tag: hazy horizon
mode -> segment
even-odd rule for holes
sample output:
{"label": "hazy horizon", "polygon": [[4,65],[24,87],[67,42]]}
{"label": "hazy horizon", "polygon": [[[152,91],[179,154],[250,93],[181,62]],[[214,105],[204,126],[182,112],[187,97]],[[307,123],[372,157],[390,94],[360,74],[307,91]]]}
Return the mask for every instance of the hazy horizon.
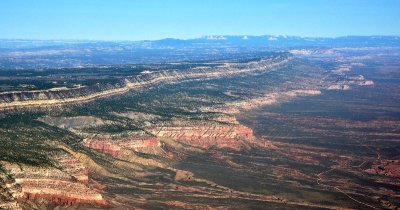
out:
{"label": "hazy horizon", "polygon": [[68,39],[69,38],[63,39],[50,39],[52,38],[46,39],[24,38],[4,38],[0,37],[0,40],[19,41],[95,41],[114,42],[112,41],[119,42],[129,42],[152,41],[156,41],[172,39],[175,40],[184,40],[182,41],[189,40],[202,39],[215,40],[219,40],[210,38],[213,37],[250,37],[248,38],[255,37],[266,37],[289,38],[297,38],[308,39],[306,38],[315,39],[335,39],[347,37],[395,37],[400,38],[400,35],[382,35],[378,34],[372,35],[354,35],[332,36],[314,36],[316,37],[309,36],[287,35],[272,35],[268,34],[260,35],[248,35],[250,34],[244,35],[228,34],[226,35],[203,35],[195,37],[183,38],[171,37],[167,37],[156,39],[139,39],[135,40],[111,39],[81,39],[77,38],[77,39],[72,38]]}
{"label": "hazy horizon", "polygon": [[167,38],[184,39],[191,39],[206,35],[234,35],[238,34],[260,36],[267,34],[307,37],[339,37],[351,35],[368,36],[378,35],[391,36],[400,36],[400,30],[400,8],[400,2],[391,0],[382,2],[370,0],[336,1],[295,1],[291,0],[275,1],[263,1],[255,0],[250,2],[221,0],[217,1],[196,1],[182,2],[177,0],[136,2],[122,0],[97,2],[92,0],[82,1],[51,1],[47,0],[35,1],[17,0],[0,2],[0,25],[3,29],[0,33],[0,39],[58,40],[91,40],[122,41],[158,40]]}

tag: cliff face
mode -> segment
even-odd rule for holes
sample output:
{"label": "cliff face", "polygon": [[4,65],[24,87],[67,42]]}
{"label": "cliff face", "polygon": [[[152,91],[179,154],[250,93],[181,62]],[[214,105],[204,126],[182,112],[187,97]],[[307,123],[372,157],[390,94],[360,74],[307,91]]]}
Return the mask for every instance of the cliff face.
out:
{"label": "cliff face", "polygon": [[162,139],[170,139],[187,144],[204,148],[216,147],[219,148],[228,148],[236,150],[240,150],[243,146],[243,142],[240,140],[254,140],[253,131],[249,128],[242,125],[212,125],[206,126],[201,125],[199,126],[192,126],[160,127],[151,130],[151,133],[158,137]]}
{"label": "cliff face", "polygon": [[92,94],[96,92],[104,91],[113,88],[117,87],[107,84],[102,85],[98,84],[91,86],[82,86],[74,88],[53,88],[45,90],[23,91],[13,91],[0,93],[0,103],[8,103],[20,101],[45,100],[59,100],[67,98],[74,98]]}
{"label": "cliff face", "polygon": [[211,120],[193,120],[176,118],[166,121],[159,121],[146,128],[144,133],[132,133],[124,137],[113,136],[89,137],[85,138],[83,142],[85,146],[110,155],[116,157],[118,157],[123,149],[128,149],[143,153],[165,156],[171,156],[167,152],[162,149],[162,140],[171,140],[189,145],[206,149],[213,147],[218,148],[224,148],[236,150],[241,150],[249,144],[255,143],[255,137],[252,129],[239,123],[234,116],[228,115],[222,115]]}
{"label": "cliff face", "polygon": [[22,191],[23,196],[18,199],[34,200],[40,198],[45,198],[46,200],[55,202],[61,205],[86,204],[105,205],[106,201],[103,199],[102,195],[92,190],[85,185],[68,181],[64,181],[48,179],[18,179],[17,183],[23,186]]}
{"label": "cliff face", "polygon": [[[24,165],[19,165],[6,162],[2,162],[2,165],[5,169],[7,175],[13,179],[7,183],[7,189],[15,189],[10,195],[11,200],[15,200],[23,203],[25,200],[34,201],[37,199],[44,199],[50,202],[54,202],[61,205],[86,204],[105,205],[106,201],[101,194],[91,188],[89,184],[88,170],[84,167],[82,163],[70,155],[64,154],[64,155],[53,157],[59,169],[52,167],[39,167]],[[19,186],[18,188],[14,186]]]}
{"label": "cliff face", "polygon": [[104,138],[90,138],[84,139],[83,144],[88,147],[97,151],[111,155],[114,157],[118,157],[120,153],[124,148],[133,150],[139,152],[153,154],[158,154],[161,144],[159,140],[155,137],[146,135],[140,136],[136,134],[132,134],[131,136],[118,138],[117,139],[102,137]]}
{"label": "cliff face", "polygon": [[256,62],[240,63],[227,63],[221,66],[204,68],[192,68],[184,71],[166,70],[133,76],[125,78],[117,84],[112,85],[108,84],[98,84],[93,86],[87,87],[54,89],[34,91],[10,92],[0,93],[0,109],[8,109],[25,107],[48,106],[57,106],[70,103],[79,103],[93,100],[100,98],[118,94],[122,94],[132,89],[138,89],[157,84],[164,83],[173,84],[171,83],[185,82],[197,80],[206,80],[243,74],[259,73],[281,67],[289,62],[290,57],[284,55],[262,60]]}
{"label": "cliff face", "polygon": [[115,157],[117,157],[121,149],[121,147],[111,142],[107,142],[107,140],[101,139],[103,140],[96,139],[98,140],[93,140],[86,140],[84,141],[84,145],[92,149],[97,150],[104,153],[109,154]]}

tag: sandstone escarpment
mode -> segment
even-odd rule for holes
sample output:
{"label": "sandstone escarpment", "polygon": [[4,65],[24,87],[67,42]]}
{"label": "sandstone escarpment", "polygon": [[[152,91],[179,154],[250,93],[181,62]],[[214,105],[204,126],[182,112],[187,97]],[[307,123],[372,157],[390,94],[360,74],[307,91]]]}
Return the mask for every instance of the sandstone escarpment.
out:
{"label": "sandstone escarpment", "polygon": [[162,83],[172,84],[173,83],[213,79],[223,77],[229,77],[234,75],[243,74],[259,73],[278,68],[288,63],[291,58],[283,55],[254,62],[242,63],[227,63],[221,66],[206,68],[196,68],[188,69],[184,71],[166,70],[128,77],[116,84],[112,85],[108,84],[100,85],[96,85],[92,87],[84,87],[69,89],[34,91],[12,92],[5,92],[0,94],[0,109],[8,109],[26,107],[57,106],[65,104],[85,102],[113,95],[125,93],[132,89],[139,89]]}
{"label": "sandstone escarpment", "polygon": [[80,97],[98,92],[103,91],[114,88],[121,85],[117,83],[115,87],[111,85],[107,84],[101,85],[97,84],[92,86],[81,86],[73,88],[53,88],[45,90],[21,91],[16,91],[4,92],[0,93],[0,103],[20,102],[24,101],[41,100],[58,100],[68,98],[73,98]]}
{"label": "sandstone escarpment", "polygon": [[192,125],[184,126],[172,126],[158,127],[151,130],[150,132],[156,136],[162,139],[170,139],[191,145],[200,147],[205,148],[215,147],[220,148],[228,148],[236,150],[240,150],[244,146],[243,141],[254,140],[253,130],[243,125],[219,125],[215,124],[213,125],[200,125],[196,126]]}
{"label": "sandstone escarpment", "polygon": [[[252,129],[240,124],[233,115],[222,114],[209,120],[192,120],[179,118],[175,118],[165,121],[159,121],[149,127],[145,128],[146,132],[136,132],[123,136],[114,135],[114,136],[101,135],[95,136],[88,136],[83,140],[83,144],[87,147],[115,157],[119,157],[122,150],[128,149],[138,152],[166,157],[170,157],[174,155],[164,149],[162,141],[167,140],[171,140],[193,146],[207,149],[212,147],[221,148],[226,148],[236,150],[240,150],[248,147],[247,143],[255,143],[255,138]],[[140,113],[136,118],[133,113],[129,113],[129,118],[141,121],[143,117]]]}
{"label": "sandstone escarpment", "polygon": [[[247,99],[231,102],[225,104],[212,107],[201,107],[201,110],[204,111],[209,112],[209,111],[225,113],[229,116],[232,116],[239,113],[242,110],[248,110],[253,109],[259,107],[271,105],[284,102],[297,97],[304,96],[309,96],[322,94],[320,90],[308,89],[297,89],[295,90],[291,90],[282,92],[278,92],[266,93],[259,96]],[[235,123],[231,119],[229,123]]]}
{"label": "sandstone escarpment", "polygon": [[131,134],[133,135],[127,137],[113,138],[90,138],[84,139],[83,144],[88,147],[99,151],[103,153],[109,154],[115,157],[119,156],[121,150],[126,149],[134,150],[134,151],[148,154],[152,154],[164,156],[166,153],[161,147],[161,143],[156,137],[147,135],[145,134],[141,135],[135,134]]}
{"label": "sandstone escarpment", "polygon": [[106,205],[106,202],[102,196],[102,195],[96,192],[84,185],[80,183],[75,183],[67,181],[54,180],[42,179],[21,179],[16,183],[23,185],[22,190],[23,195],[20,199],[34,200],[38,198],[44,198],[50,201],[56,202],[61,205],[86,204]]}
{"label": "sandstone escarpment", "polygon": [[18,200],[18,202],[24,202],[25,200],[34,201],[37,199],[43,199],[49,202],[54,202],[60,205],[89,204],[100,205],[105,205],[106,201],[101,194],[94,190],[89,185],[88,172],[82,164],[71,156],[67,155],[63,155],[53,159],[60,162],[57,163],[61,170],[50,166],[38,166],[20,165],[4,162],[2,164],[8,176],[12,177],[12,182],[7,183],[7,189],[14,189],[13,186],[20,186],[11,195],[14,200]]}
{"label": "sandstone escarpment", "polygon": [[92,149],[97,150],[103,153],[109,154],[115,157],[118,156],[119,153],[121,149],[121,147],[112,142],[108,142],[108,140],[106,139],[85,139],[84,141],[84,145]]}
{"label": "sandstone escarpment", "polygon": [[76,183],[68,181],[55,180],[47,179],[20,179],[16,182],[22,185],[22,191],[23,195],[20,199],[34,200],[38,198],[44,198],[62,205],[84,204],[88,204],[105,205],[106,203],[102,195],[96,192],[84,185],[80,183]]}

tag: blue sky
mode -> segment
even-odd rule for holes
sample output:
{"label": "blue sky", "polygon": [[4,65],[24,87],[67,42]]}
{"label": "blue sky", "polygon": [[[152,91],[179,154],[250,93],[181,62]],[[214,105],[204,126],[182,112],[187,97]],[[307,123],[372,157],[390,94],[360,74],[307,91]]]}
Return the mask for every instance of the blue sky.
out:
{"label": "blue sky", "polygon": [[0,38],[53,39],[81,39],[104,40],[152,40],[170,37],[175,38],[193,38],[205,35],[293,35],[313,37],[331,37],[349,35],[400,35],[400,0],[139,0],[0,0]]}

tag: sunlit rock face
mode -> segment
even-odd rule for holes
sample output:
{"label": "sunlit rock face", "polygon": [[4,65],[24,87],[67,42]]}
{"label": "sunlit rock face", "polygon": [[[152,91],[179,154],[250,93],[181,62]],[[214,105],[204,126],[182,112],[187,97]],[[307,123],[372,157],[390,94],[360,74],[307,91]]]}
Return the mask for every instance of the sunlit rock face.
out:
{"label": "sunlit rock face", "polygon": [[89,172],[80,161],[69,155],[63,155],[62,157],[58,157],[60,162],[58,162],[60,169],[58,169],[51,167],[34,167],[26,165],[20,165],[4,162],[2,164],[8,174],[9,174],[13,181],[8,183],[9,187],[17,185],[21,186],[11,194],[15,199],[21,202],[25,200],[34,201],[38,199],[44,199],[48,202],[54,202],[60,205],[89,204],[98,205],[105,205],[106,201],[100,193],[90,187],[88,175]]}
{"label": "sunlit rock face", "polygon": [[176,127],[164,127],[156,128],[151,131],[154,135],[160,138],[171,139],[191,145],[200,147],[205,148],[215,147],[220,148],[228,148],[238,150],[243,146],[242,141],[250,141],[254,140],[253,131],[249,128],[245,126],[241,125],[211,125],[207,126],[203,125],[198,126]]}

